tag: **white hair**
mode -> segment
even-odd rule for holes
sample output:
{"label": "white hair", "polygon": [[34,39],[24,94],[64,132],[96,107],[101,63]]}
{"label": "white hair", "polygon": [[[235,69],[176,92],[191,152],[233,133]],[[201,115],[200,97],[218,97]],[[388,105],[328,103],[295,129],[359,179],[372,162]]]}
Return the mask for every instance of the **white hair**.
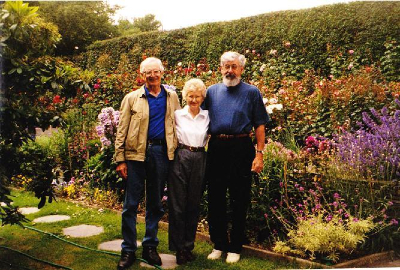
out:
{"label": "white hair", "polygon": [[145,72],[145,67],[150,63],[156,62],[155,63],[159,64],[160,70],[161,71],[163,72],[164,71],[164,67],[160,59],[159,59],[155,57],[149,57],[147,58],[141,62],[140,67],[140,72],[143,73]]}
{"label": "white hair", "polygon": [[221,66],[223,66],[226,62],[230,61],[234,61],[236,59],[240,60],[239,61],[240,66],[243,67],[245,66],[246,60],[245,56],[239,53],[231,51],[227,51],[229,52],[224,52],[221,57],[220,62],[221,60]]}
{"label": "white hair", "polygon": [[202,80],[197,78],[193,78],[189,80],[185,83],[185,84],[182,91],[182,96],[186,99],[187,96],[189,92],[199,91],[203,91],[202,92],[203,99],[205,97],[206,93],[206,87]]}

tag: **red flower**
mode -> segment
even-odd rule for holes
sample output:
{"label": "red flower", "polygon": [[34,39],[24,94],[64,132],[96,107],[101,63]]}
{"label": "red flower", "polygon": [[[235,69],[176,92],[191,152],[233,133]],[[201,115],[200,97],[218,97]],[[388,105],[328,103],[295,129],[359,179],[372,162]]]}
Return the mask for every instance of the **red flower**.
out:
{"label": "red flower", "polygon": [[100,88],[100,84],[96,83],[95,85],[94,83],[94,89],[99,89]]}
{"label": "red flower", "polygon": [[61,103],[62,101],[62,100],[59,95],[55,95],[57,96],[54,96],[53,101],[54,104]]}

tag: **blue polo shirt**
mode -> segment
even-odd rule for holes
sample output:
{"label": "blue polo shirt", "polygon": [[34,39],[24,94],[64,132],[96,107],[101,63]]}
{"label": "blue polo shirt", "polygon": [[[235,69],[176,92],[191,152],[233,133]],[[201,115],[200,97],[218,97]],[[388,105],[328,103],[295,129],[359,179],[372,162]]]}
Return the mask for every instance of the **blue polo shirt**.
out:
{"label": "blue polo shirt", "polygon": [[204,108],[209,110],[210,124],[209,128],[211,134],[237,134],[250,133],[253,127],[256,128],[260,125],[265,125],[270,119],[266,111],[260,91],[256,87],[243,82],[241,82],[236,86],[232,87],[228,87],[222,83],[213,85],[208,88],[206,97],[204,103]]}
{"label": "blue polo shirt", "polygon": [[165,121],[167,93],[163,86],[161,84],[161,91],[157,97],[151,95],[149,91],[146,86],[144,87],[149,106],[149,122],[148,135],[148,139],[165,139]]}

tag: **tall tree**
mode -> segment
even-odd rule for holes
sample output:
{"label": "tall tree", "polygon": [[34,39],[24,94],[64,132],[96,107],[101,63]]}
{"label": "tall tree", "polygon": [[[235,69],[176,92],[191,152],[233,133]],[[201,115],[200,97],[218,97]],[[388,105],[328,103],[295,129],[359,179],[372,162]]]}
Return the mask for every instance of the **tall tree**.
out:
{"label": "tall tree", "polygon": [[112,16],[119,7],[110,7],[107,3],[100,1],[65,1],[61,2],[55,1],[39,1],[34,3],[40,6],[40,8],[38,12],[48,21],[53,23],[58,26],[59,32],[62,36],[62,40],[58,45],[56,51],[56,55],[70,55],[84,51],[86,47],[95,41],[107,39],[116,36],[117,30],[116,26],[113,23]]}
{"label": "tall tree", "polygon": [[123,36],[125,35],[129,35],[136,34],[142,32],[156,31],[160,29],[162,26],[161,22],[155,19],[155,15],[151,14],[149,14],[142,17],[133,19],[133,22],[131,22],[127,19],[120,19],[118,22],[118,28],[119,34]]}

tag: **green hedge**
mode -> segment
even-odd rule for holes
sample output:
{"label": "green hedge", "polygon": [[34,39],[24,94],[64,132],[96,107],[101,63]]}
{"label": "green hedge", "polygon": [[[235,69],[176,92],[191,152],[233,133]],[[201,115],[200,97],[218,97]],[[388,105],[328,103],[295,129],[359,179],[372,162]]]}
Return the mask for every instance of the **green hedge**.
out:
{"label": "green hedge", "polygon": [[248,49],[253,50],[260,54],[260,60],[266,60],[270,49],[283,50],[285,42],[290,42],[292,48],[298,51],[299,61],[306,65],[311,66],[322,75],[327,75],[329,71],[326,59],[343,53],[350,49],[357,51],[366,64],[376,63],[383,55],[385,50],[384,42],[400,36],[400,2],[355,2],[347,4],[338,4],[303,10],[275,12],[241,19],[228,22],[210,23],[201,24],[193,27],[163,32],[151,32],[97,42],[90,46],[87,51],[80,57],[81,65],[86,68],[95,69],[97,60],[101,55],[107,55],[115,61],[113,67],[117,67],[121,54],[127,54],[132,64],[137,65],[142,59],[143,54],[158,56],[169,65],[175,65],[179,62],[188,63],[196,63],[202,59],[206,59],[214,69],[222,52],[228,50],[236,50],[242,52]]}

